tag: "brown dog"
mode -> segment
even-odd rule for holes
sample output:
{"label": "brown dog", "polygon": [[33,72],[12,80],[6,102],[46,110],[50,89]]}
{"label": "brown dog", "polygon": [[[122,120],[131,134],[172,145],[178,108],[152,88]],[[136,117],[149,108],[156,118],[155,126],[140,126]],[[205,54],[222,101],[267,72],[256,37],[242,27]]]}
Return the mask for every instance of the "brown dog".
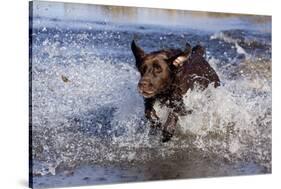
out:
{"label": "brown dog", "polygon": [[[209,84],[213,83],[215,88],[221,84],[218,76],[214,70],[204,58],[204,50],[202,46],[198,45],[193,48],[187,43],[184,51],[177,49],[167,49],[149,53],[145,53],[140,47],[136,45],[134,39],[131,44],[131,48],[136,60],[136,66],[141,75],[138,85],[138,91],[144,96],[145,112],[145,116],[151,123],[152,128],[160,127],[162,130],[163,142],[169,141],[175,130],[179,115],[185,115],[188,113],[185,108],[182,97],[186,93],[188,89],[193,89],[195,85],[201,86],[199,88],[205,89]],[[156,101],[160,102],[160,104],[164,105],[170,109],[166,122],[162,126],[157,115],[153,107]]]}

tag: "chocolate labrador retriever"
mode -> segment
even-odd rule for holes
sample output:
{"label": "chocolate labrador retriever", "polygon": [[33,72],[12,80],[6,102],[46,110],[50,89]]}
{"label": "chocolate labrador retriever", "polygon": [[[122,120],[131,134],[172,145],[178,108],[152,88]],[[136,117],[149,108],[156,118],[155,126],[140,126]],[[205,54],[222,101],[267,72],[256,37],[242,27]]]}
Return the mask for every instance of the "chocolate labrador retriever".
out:
{"label": "chocolate labrador retriever", "polygon": [[[180,116],[188,114],[183,102],[183,95],[190,89],[192,90],[196,85],[203,89],[207,88],[209,84],[213,83],[214,87],[218,87],[220,84],[220,79],[214,70],[204,58],[204,49],[202,46],[198,45],[192,48],[187,42],[185,50],[175,49],[167,49],[149,53],[145,53],[133,40],[131,44],[131,48],[136,61],[136,66],[141,76],[138,85],[138,89],[141,95],[144,97],[145,113],[146,118],[150,121],[152,128],[162,128],[162,141],[166,142],[170,140],[174,133],[178,118]],[[157,100],[162,106],[165,105],[170,111],[165,123],[161,124],[154,108],[153,107]]]}

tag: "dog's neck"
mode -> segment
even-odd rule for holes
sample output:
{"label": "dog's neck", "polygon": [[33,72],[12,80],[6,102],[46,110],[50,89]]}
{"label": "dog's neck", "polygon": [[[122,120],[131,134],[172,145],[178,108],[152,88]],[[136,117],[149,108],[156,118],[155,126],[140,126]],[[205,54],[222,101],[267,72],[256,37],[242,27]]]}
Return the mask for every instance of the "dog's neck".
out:
{"label": "dog's neck", "polygon": [[167,101],[176,101],[181,99],[182,97],[182,96],[179,91],[178,87],[179,86],[174,83],[175,79],[171,80],[170,84],[166,87],[166,89],[162,91],[152,98],[157,99],[161,102],[164,103]]}

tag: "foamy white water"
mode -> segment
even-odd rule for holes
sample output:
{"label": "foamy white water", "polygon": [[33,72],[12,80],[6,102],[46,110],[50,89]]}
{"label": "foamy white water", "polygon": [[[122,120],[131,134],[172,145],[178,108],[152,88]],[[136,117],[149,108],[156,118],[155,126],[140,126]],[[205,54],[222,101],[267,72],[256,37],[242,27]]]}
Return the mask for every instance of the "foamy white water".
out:
{"label": "foamy white water", "polygon": [[[223,80],[224,85],[215,90],[211,85],[206,91],[188,91],[184,98],[187,108],[193,110],[192,114],[180,118],[180,123],[176,134],[172,141],[164,145],[160,143],[159,136],[152,137],[148,135],[149,127],[145,122],[143,111],[144,110],[142,97],[138,93],[136,88],[139,75],[135,68],[127,64],[114,65],[109,61],[103,61],[97,58],[90,58],[84,57],[84,61],[78,64],[72,63],[62,65],[50,62],[47,65],[34,61],[33,70],[32,96],[33,100],[32,116],[34,136],[33,136],[34,158],[48,163],[52,168],[64,163],[66,167],[80,162],[91,162],[146,161],[150,158],[157,158],[150,154],[149,150],[157,150],[160,157],[172,156],[179,149],[197,148],[207,153],[214,153],[231,161],[247,158],[270,168],[271,164],[271,107],[271,82],[263,78],[242,78],[235,80]],[[69,81],[64,83],[62,76],[67,77]],[[147,153],[143,153],[142,149],[148,149]],[[224,78],[218,70],[220,78]],[[56,174],[50,168],[51,173]],[[37,170],[38,174],[43,170]],[[196,136],[188,139],[192,135]]]}

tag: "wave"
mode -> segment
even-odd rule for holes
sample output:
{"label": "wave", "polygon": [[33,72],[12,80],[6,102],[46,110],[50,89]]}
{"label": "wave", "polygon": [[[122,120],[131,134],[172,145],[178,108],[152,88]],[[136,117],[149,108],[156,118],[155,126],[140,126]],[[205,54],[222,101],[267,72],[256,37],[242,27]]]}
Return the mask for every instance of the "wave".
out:
{"label": "wave", "polygon": [[252,31],[242,30],[238,29],[234,29],[232,30],[228,30],[217,32],[210,36],[210,40],[220,40],[224,42],[229,44],[233,44],[232,48],[236,48],[236,53],[243,56],[247,59],[260,58],[267,59],[271,59],[271,34]]}

